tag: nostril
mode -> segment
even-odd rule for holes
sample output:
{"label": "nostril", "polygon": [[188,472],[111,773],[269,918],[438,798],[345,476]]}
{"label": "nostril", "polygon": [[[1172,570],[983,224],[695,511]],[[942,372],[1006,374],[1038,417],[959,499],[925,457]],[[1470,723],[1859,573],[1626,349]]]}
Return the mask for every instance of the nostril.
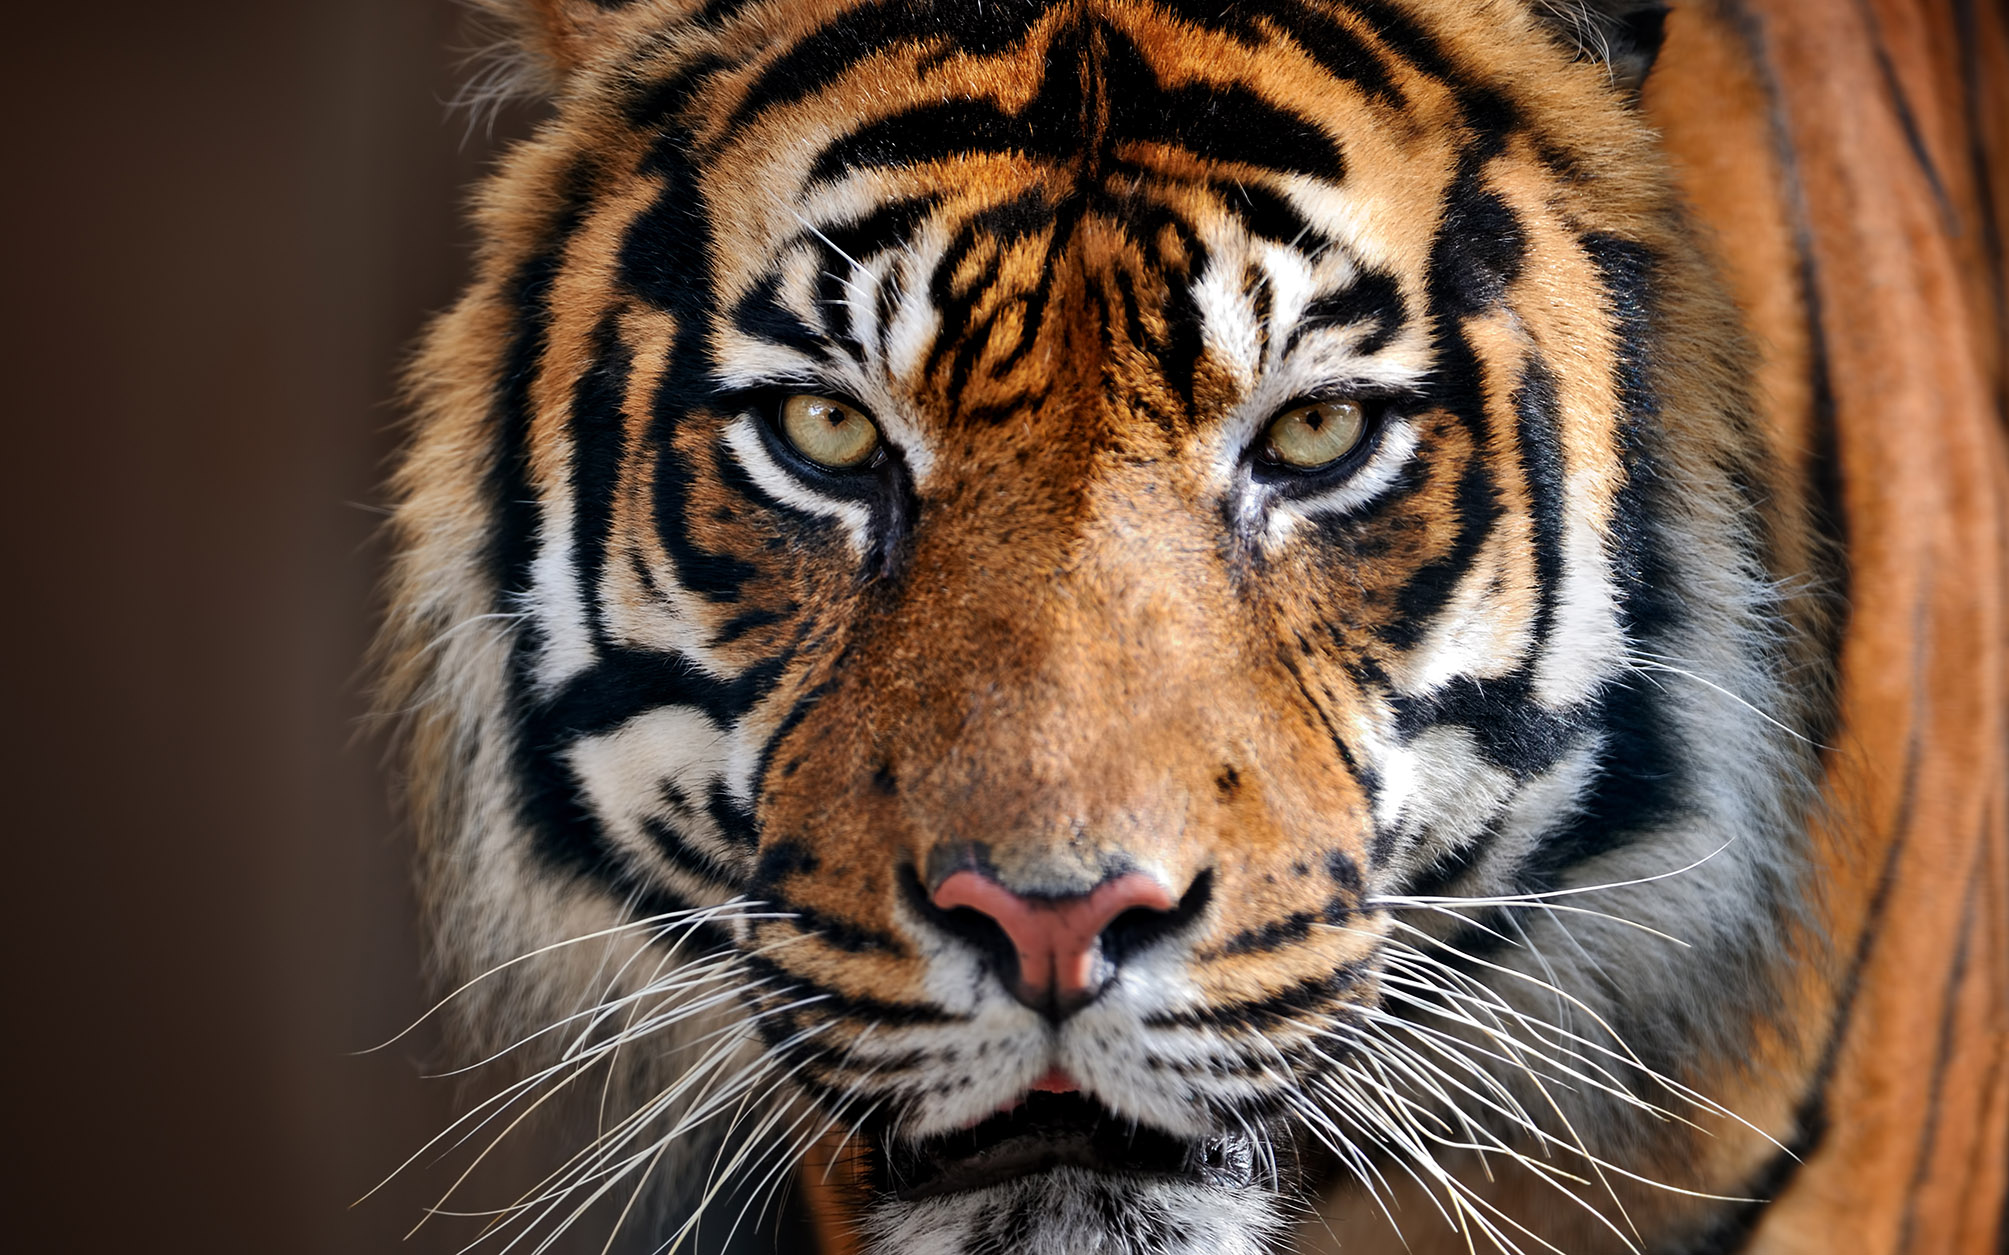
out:
{"label": "nostril", "polygon": [[944,907],[927,892],[913,868],[904,868],[901,877],[910,899],[923,916],[938,928],[961,941],[979,954],[1007,988],[1016,988],[1020,982],[1018,952],[1012,940],[996,919],[971,906]]}
{"label": "nostril", "polygon": [[1106,926],[1101,935],[1101,944],[1104,956],[1112,965],[1118,965],[1157,942],[1187,927],[1205,910],[1211,899],[1213,872],[1209,869],[1201,872],[1178,901],[1169,910],[1149,907],[1134,907],[1121,913]]}

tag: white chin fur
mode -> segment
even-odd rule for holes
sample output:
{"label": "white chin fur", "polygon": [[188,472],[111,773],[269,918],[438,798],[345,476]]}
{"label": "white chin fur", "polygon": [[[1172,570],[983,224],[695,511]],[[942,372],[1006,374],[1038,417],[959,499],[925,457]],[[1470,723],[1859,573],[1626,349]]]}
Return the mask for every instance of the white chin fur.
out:
{"label": "white chin fur", "polygon": [[917,1202],[882,1202],[874,1205],[863,1221],[870,1255],[1265,1255],[1280,1227],[1275,1197],[1262,1189],[1225,1190],[1186,1182],[1111,1177],[1070,1168],[1061,1168],[996,1187]]}

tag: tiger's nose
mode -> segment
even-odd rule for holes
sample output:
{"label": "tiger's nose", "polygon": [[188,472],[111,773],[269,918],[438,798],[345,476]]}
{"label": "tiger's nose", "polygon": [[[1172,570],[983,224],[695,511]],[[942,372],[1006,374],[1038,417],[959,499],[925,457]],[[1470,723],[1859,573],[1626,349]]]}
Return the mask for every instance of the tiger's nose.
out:
{"label": "tiger's nose", "polygon": [[1148,919],[1163,919],[1178,905],[1169,889],[1151,875],[1133,871],[1103,882],[1085,895],[1058,898],[1024,897],[978,871],[965,869],[946,877],[932,895],[933,904],[944,912],[964,908],[977,913],[1002,932],[1016,958],[1016,970],[998,973],[1019,1001],[1055,1019],[1064,1018],[1092,1000],[1115,971],[1105,943],[1113,923],[1132,912],[1142,912]]}

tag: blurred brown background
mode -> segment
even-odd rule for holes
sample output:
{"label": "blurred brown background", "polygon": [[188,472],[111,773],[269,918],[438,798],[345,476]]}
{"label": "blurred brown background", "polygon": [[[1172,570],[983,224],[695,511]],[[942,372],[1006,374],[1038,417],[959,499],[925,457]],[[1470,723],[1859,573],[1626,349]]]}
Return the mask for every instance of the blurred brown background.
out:
{"label": "blurred brown background", "polygon": [[14,1251],[437,1252],[460,1246],[446,1229],[398,1245],[435,1178],[403,1183],[357,1209],[348,1205],[441,1126],[453,1085],[419,1078],[437,1045],[425,1034],[368,1059],[349,1053],[386,1038],[421,1008],[403,847],[385,808],[376,743],[360,733],[359,663],[372,622],[377,488],[392,441],[394,369],[425,314],[449,301],[468,262],[461,189],[492,149],[447,107],[469,39],[450,0],[224,0],[196,5],[106,1],[10,6],[0,47],[5,72],[4,285],[4,623],[8,969],[7,1248]]}

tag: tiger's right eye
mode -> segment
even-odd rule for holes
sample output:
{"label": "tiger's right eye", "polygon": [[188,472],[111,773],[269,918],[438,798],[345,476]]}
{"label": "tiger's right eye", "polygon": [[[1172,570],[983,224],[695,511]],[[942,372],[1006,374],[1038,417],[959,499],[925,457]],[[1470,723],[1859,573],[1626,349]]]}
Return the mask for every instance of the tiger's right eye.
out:
{"label": "tiger's right eye", "polygon": [[1366,411],[1358,401],[1342,398],[1309,403],[1290,408],[1272,419],[1265,433],[1264,456],[1273,463],[1297,470],[1316,470],[1337,461],[1358,447],[1366,435],[1368,424]]}
{"label": "tiger's right eye", "polygon": [[866,463],[878,449],[881,435],[871,419],[856,407],[829,397],[797,393],[786,398],[780,409],[780,426],[783,434],[796,451],[812,462],[831,470],[854,469]]}

